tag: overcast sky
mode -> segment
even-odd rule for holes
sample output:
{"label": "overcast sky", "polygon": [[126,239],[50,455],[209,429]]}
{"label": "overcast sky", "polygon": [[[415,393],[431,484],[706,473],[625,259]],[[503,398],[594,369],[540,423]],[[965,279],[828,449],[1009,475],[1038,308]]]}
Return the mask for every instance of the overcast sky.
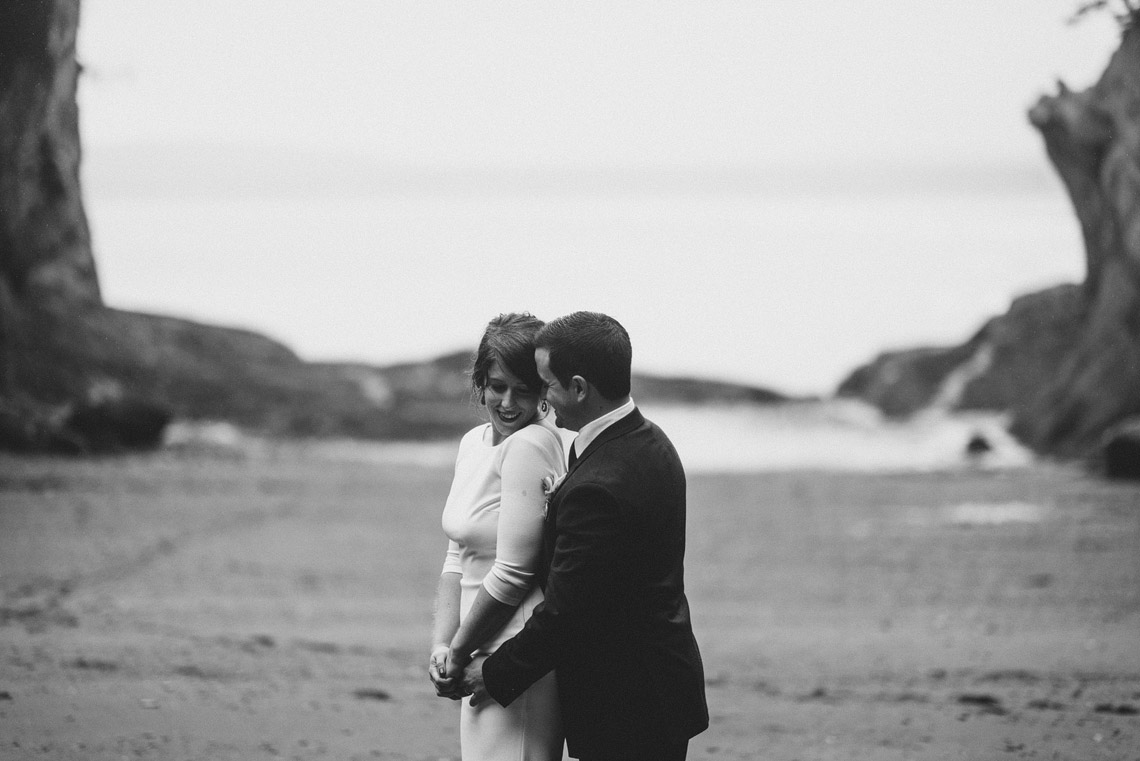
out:
{"label": "overcast sky", "polygon": [[1065,25],[1076,0],[867,0],[845,3],[695,1],[677,2],[367,2],[363,0],[201,0],[159,4],[150,0],[85,0],[79,51],[87,70],[82,93],[84,138],[92,145],[135,143],[225,143],[301,147],[420,164],[760,164],[798,160],[859,162],[867,158],[915,161],[1036,159],[1040,153],[1025,122],[1025,108],[1060,75],[1077,87],[1087,86],[1102,70],[1116,35],[1103,13],[1075,26]]}
{"label": "overcast sky", "polygon": [[[787,246],[770,231],[787,220],[752,217],[744,195],[721,208],[703,207],[690,229],[693,255],[719,267],[666,266],[647,243],[669,250],[673,207],[653,207],[642,220],[598,202],[599,235],[612,228],[616,237],[593,239],[565,222],[586,267],[624,256],[627,276],[680,300],[693,324],[689,335],[650,332],[661,311],[650,297],[638,300],[564,276],[572,260],[542,262],[554,283],[527,303],[544,318],[579,306],[612,308],[642,332],[641,357],[654,369],[692,371],[724,358],[714,374],[821,392],[876,350],[917,341],[956,341],[1028,288],[1080,277],[1082,256],[1067,204],[1025,110],[1061,78],[1078,90],[1096,81],[1119,37],[1104,13],[1067,26],[1076,0],[865,0],[847,3],[697,0],[682,2],[387,2],[332,0],[83,0],[79,45],[84,179],[104,293],[111,304],[263,329],[312,358],[413,359],[464,346],[487,316],[519,305],[508,284],[488,295],[469,258],[501,250],[510,262],[560,254],[561,234],[548,220],[595,213],[525,198],[513,218],[499,207],[441,207],[409,222],[407,206],[358,235],[360,247],[401,247],[402,257],[366,256],[330,236],[378,212],[372,206],[330,205],[321,227],[282,217],[271,230],[242,224],[246,208],[234,209],[223,230],[217,207],[134,207],[122,199],[186,195],[223,200],[236,192],[279,194],[291,183],[316,196],[386,180],[397,192],[420,168],[591,172],[624,167],[728,172],[781,183],[882,179],[899,193],[911,182],[957,184],[968,191],[1041,185],[1060,221],[1027,237],[1024,226],[974,225],[978,210],[965,203],[892,244],[878,206],[820,209],[820,239]],[[756,311],[748,293],[763,295],[771,312],[740,326],[757,354],[782,357],[781,375],[702,339]],[[933,258],[947,238],[964,238],[976,260],[915,262],[916,235]],[[415,309],[416,288],[431,284],[446,306],[403,326],[399,315]],[[835,265],[812,248],[847,239],[861,261],[841,262],[831,283],[822,279]],[[796,336],[765,339],[765,324],[798,325]],[[373,319],[395,327],[384,341],[360,327]],[[430,214],[443,214],[454,228],[444,236]],[[1030,214],[1015,205],[993,213]],[[315,202],[293,215],[315,214]],[[1011,256],[995,265],[993,251]]]}

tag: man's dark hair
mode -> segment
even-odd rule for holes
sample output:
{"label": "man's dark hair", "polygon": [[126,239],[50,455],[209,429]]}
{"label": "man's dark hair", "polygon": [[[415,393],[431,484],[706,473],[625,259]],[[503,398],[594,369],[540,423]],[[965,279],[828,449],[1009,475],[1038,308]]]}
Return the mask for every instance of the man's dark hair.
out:
{"label": "man's dark hair", "polygon": [[550,321],[538,333],[535,339],[536,348],[545,348],[549,353],[550,370],[563,387],[568,387],[573,376],[580,376],[596,387],[603,397],[611,401],[621,399],[630,393],[632,348],[628,333],[621,324],[611,317],[595,312],[580,311]]}

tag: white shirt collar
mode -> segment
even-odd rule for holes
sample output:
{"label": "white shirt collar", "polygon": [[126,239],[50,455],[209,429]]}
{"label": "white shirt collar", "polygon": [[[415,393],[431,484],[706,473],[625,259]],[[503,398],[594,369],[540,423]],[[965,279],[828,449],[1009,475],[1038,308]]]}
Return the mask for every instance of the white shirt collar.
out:
{"label": "white shirt collar", "polygon": [[584,425],[572,443],[573,450],[579,457],[591,443],[607,428],[614,423],[623,418],[635,409],[635,403],[631,398],[628,402],[617,408]]}

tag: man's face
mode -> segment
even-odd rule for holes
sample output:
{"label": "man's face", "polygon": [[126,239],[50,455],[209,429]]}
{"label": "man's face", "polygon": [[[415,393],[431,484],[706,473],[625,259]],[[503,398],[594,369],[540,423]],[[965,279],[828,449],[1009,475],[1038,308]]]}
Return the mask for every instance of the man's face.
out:
{"label": "man's face", "polygon": [[563,387],[550,369],[550,362],[549,351],[543,347],[535,350],[535,356],[538,373],[544,384],[544,397],[548,403],[555,411],[555,424],[559,427],[575,431],[580,430],[582,423],[575,420],[579,402],[576,395],[572,393],[572,389]]}

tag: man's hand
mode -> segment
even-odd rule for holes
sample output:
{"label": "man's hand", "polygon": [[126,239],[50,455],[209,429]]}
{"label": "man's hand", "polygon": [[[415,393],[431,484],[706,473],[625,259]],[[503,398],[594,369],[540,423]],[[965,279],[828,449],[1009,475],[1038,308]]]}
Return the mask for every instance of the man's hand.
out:
{"label": "man's hand", "polygon": [[474,707],[492,698],[487,693],[483,678],[482,667],[487,656],[481,656],[474,659],[465,669],[460,686],[461,691],[471,695],[471,706]]}

